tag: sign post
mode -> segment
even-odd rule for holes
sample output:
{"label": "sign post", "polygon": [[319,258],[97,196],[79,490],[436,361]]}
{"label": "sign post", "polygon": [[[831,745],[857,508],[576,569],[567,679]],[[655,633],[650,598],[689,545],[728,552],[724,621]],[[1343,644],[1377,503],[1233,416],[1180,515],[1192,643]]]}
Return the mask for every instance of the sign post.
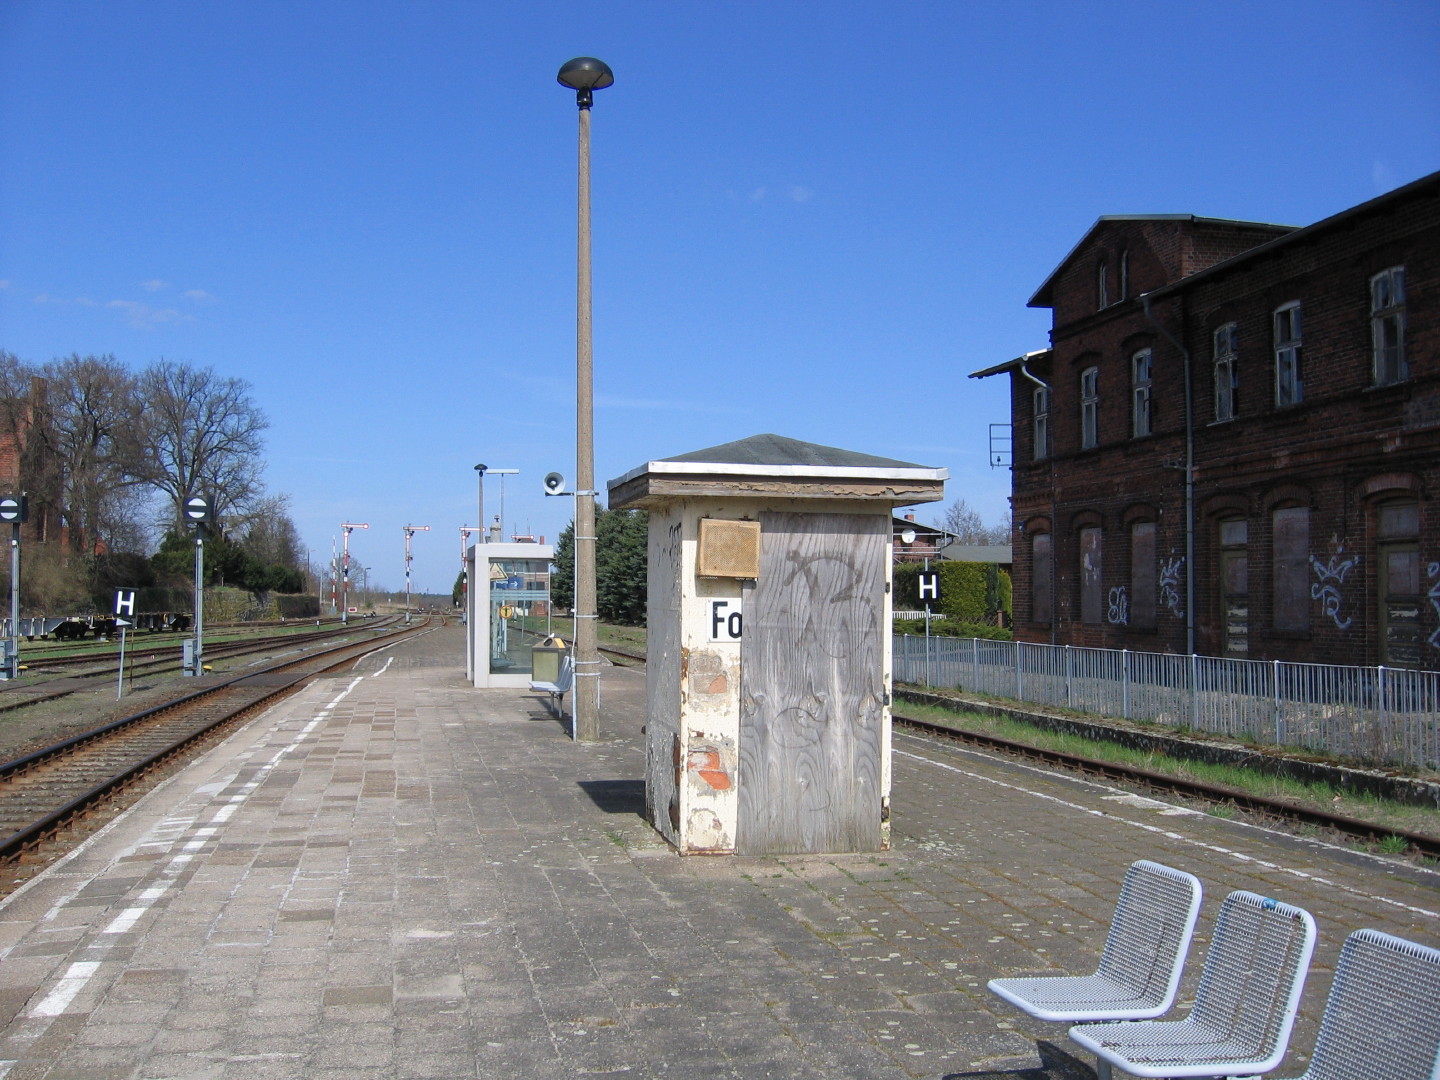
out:
{"label": "sign post", "polygon": [[0,679],[9,680],[17,678],[19,674],[19,600],[20,544],[21,525],[28,517],[28,501],[24,494],[0,496],[0,521],[9,521],[12,526],[10,570],[10,612],[9,633],[5,638],[3,656],[0,656]]}
{"label": "sign post", "polygon": [[123,696],[123,683],[127,628],[134,623],[136,600],[136,589],[117,589],[115,599],[114,612],[116,616],[116,624],[120,631],[119,666],[117,676],[117,701]]}
{"label": "sign post", "polygon": [[919,598],[925,602],[925,612],[926,660],[925,675],[927,688],[931,683],[931,636],[932,602],[938,602],[940,598],[940,576],[938,571],[932,571],[929,566],[929,558],[926,557],[923,570],[917,577],[917,582]]}

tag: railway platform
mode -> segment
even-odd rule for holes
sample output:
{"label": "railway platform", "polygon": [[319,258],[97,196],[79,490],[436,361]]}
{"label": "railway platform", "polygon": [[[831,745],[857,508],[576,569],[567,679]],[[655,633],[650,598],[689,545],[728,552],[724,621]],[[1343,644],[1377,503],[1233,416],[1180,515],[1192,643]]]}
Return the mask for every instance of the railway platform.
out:
{"label": "railway platform", "polygon": [[601,742],[576,746],[536,693],[467,687],[459,628],[447,628],[373,657],[345,676],[323,678],[246,725],[0,905],[0,1078],[7,1080],[412,1080],[423,1077],[540,1080],[575,1076],[1070,1080],[1094,1075],[1061,1026],[1028,1019],[987,992],[994,975],[1093,970],[1127,865],[1144,857],[1196,873],[1207,891],[1180,1001],[1192,990],[1215,912],[1229,890],[1245,888],[1310,909],[1321,929],[1303,1014],[1281,1077],[1301,1074],[1341,942],[1362,925],[1440,946],[1440,871],[1254,828],[896,732],[892,851],[860,856],[678,857],[643,820],[643,673],[610,667],[602,683]]}

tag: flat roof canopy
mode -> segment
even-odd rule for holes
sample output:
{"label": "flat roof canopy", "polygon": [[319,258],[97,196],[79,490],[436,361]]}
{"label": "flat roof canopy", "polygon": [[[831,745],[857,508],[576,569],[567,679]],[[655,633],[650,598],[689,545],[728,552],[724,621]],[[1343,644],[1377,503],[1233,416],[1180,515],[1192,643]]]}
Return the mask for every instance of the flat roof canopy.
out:
{"label": "flat roof canopy", "polygon": [[785,498],[875,500],[897,506],[941,500],[948,471],[802,441],[771,434],[764,434],[668,458],[650,461],[609,482],[609,505],[616,509],[644,508],[681,497],[781,497]]}

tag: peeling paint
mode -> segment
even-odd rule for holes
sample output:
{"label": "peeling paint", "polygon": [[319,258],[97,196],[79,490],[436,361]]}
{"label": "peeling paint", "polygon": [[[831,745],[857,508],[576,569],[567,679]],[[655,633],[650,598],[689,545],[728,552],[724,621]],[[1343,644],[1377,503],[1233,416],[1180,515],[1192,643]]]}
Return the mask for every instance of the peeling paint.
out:
{"label": "peeling paint", "polygon": [[688,754],[688,769],[716,791],[728,791],[732,786],[730,774],[721,767],[720,754],[718,750],[706,748],[692,748]]}

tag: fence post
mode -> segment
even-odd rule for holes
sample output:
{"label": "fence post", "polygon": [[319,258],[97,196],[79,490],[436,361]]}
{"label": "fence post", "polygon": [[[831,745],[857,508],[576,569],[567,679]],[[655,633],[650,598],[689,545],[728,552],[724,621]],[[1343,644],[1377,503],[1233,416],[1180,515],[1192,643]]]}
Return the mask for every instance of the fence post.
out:
{"label": "fence post", "polygon": [[1122,649],[1122,718],[1130,720],[1129,683],[1129,649]]}
{"label": "fence post", "polygon": [[980,661],[978,643],[978,639],[971,638],[970,643],[972,655],[972,661],[973,681],[972,692],[981,692],[980,687]]}
{"label": "fence post", "polygon": [[1199,730],[1200,711],[1198,677],[1198,655],[1192,652],[1189,656],[1190,694],[1190,726],[1194,729]]}
{"label": "fence post", "polygon": [[1377,727],[1384,739],[1388,726],[1388,714],[1386,688],[1386,669],[1384,665],[1379,665],[1377,669],[1379,713]]}
{"label": "fence post", "polygon": [[1012,643],[1014,647],[1015,683],[1016,691],[1016,700],[1020,701],[1024,701],[1021,655],[1021,643],[1017,641]]}
{"label": "fence post", "polygon": [[1272,662],[1272,695],[1275,737],[1276,745],[1283,745],[1282,735],[1283,731],[1283,714],[1280,687],[1281,678],[1280,673],[1280,661],[1276,660]]}
{"label": "fence post", "polygon": [[1065,702],[1067,708],[1073,708],[1072,678],[1073,674],[1073,657],[1070,645],[1066,644],[1064,648],[1065,662]]}

